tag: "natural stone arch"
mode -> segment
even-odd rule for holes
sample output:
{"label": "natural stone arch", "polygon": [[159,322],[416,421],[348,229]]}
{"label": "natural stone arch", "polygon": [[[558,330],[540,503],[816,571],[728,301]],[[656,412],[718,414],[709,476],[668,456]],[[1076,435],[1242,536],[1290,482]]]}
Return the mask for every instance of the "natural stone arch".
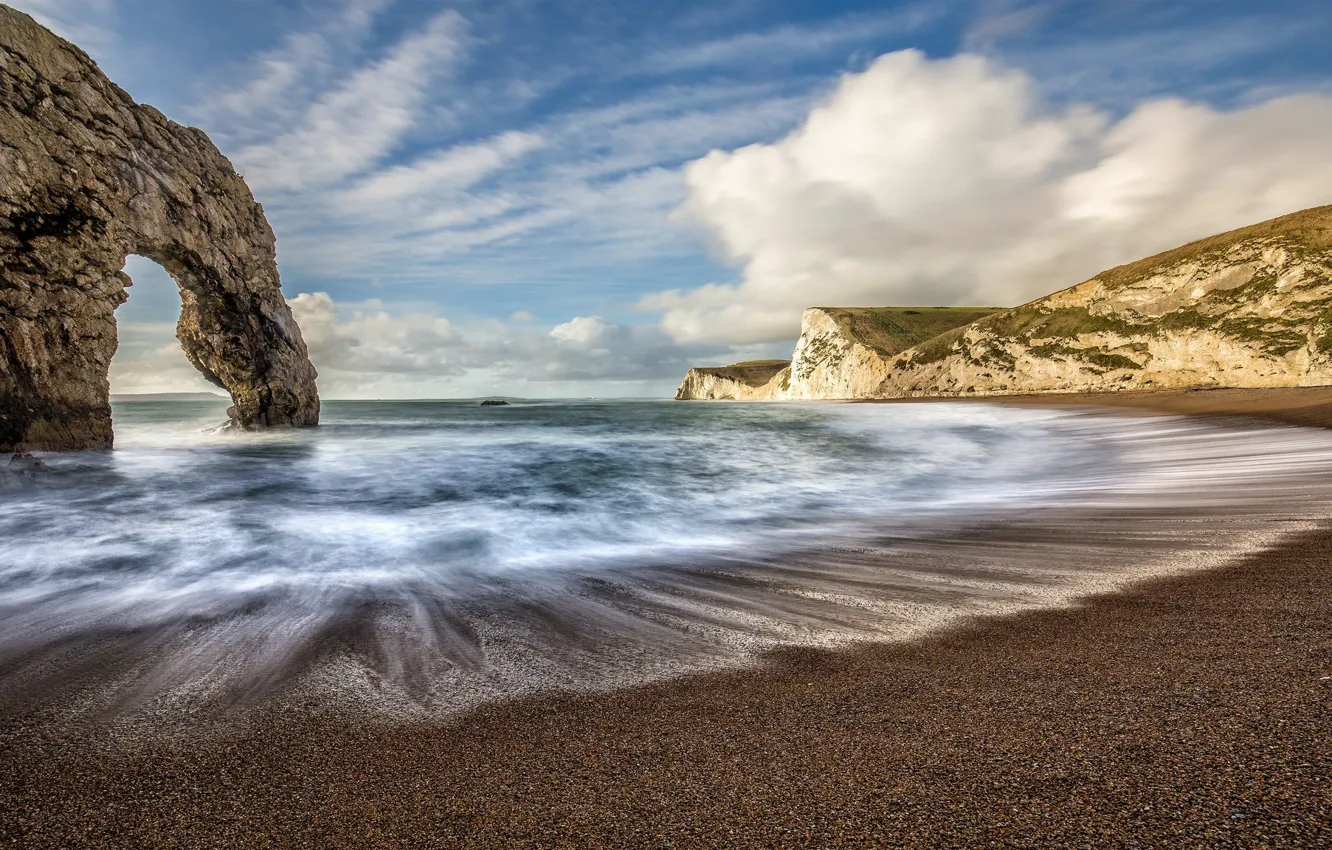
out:
{"label": "natural stone arch", "polygon": [[176,332],[188,359],[209,379],[232,394],[231,419],[240,426],[316,425],[319,409],[313,364],[280,289],[273,232],[245,183],[202,131],[176,124],[151,107],[138,104],[105,77],[86,54],[13,9],[0,4],[0,450],[109,448],[112,439],[107,372],[117,344],[114,311],[126,298],[127,277],[121,270],[128,254],[140,254],[161,264],[180,286],[183,308]]}

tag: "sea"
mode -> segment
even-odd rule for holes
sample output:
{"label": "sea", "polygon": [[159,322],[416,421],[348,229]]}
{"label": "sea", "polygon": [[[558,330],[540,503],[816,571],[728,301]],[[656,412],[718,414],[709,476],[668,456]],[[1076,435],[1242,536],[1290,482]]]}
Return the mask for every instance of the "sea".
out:
{"label": "sea", "polygon": [[1249,422],[977,403],[875,404],[714,404],[645,400],[519,401],[487,408],[471,401],[325,401],[320,428],[242,433],[222,429],[224,402],[132,401],[114,405],[115,449],[16,459],[0,476],[0,703],[59,696],[69,711],[108,717],[243,712],[267,703],[395,718],[449,715],[490,701],[552,691],[604,690],[698,672],[760,664],[768,651],[794,645],[831,648],[915,637],[981,615],[1070,603],[1153,576],[1222,565],[1313,527],[1332,504],[1332,432]]}

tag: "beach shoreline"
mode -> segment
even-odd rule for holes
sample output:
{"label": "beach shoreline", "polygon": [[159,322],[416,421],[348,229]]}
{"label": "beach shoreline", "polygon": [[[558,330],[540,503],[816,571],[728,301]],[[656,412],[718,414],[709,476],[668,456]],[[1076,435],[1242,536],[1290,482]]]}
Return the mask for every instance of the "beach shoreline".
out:
{"label": "beach shoreline", "polygon": [[[843,650],[774,650],[754,669],[696,675],[603,693],[549,695],[493,704],[446,722],[375,725],[334,717],[284,715],[226,738],[185,748],[148,743],[137,753],[95,747],[96,729],[0,728],[0,837],[29,846],[285,846],[303,841],[321,846],[788,846],[1130,844],[1314,846],[1332,841],[1332,592],[1332,529],[1324,526],[1212,570],[1149,580],[1066,607],[974,619],[906,642],[867,644]],[[1123,406],[1169,413],[1268,419],[1293,424],[1332,426],[1332,388],[1309,389],[975,399],[1010,404]]]}

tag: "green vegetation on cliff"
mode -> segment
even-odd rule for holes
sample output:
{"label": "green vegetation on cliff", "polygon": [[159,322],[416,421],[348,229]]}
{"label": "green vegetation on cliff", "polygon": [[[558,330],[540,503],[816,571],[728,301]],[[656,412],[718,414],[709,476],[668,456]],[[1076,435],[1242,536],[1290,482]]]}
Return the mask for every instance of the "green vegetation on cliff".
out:
{"label": "green vegetation on cliff", "polygon": [[1004,309],[999,307],[825,307],[820,309],[832,318],[847,337],[875,350],[883,356],[891,356],[906,350],[949,330],[970,324],[978,319]]}
{"label": "green vegetation on cliff", "polygon": [[760,387],[767,383],[779,372],[791,364],[789,360],[754,360],[718,367],[697,367],[694,371],[717,378],[735,381],[751,387]]}

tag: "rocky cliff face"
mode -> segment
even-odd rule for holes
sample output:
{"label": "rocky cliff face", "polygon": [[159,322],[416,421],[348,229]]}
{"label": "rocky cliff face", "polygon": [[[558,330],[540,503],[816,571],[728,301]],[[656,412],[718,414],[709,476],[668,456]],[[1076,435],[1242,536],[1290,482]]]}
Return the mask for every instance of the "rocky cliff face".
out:
{"label": "rocky cliff face", "polygon": [[1332,384],[1332,208],[1324,206],[1214,237],[1133,264],[1113,269],[1074,287],[984,319],[903,353],[874,394],[879,397],[1213,387],[1276,387]]}
{"label": "rocky cliff face", "polygon": [[789,400],[850,399],[872,397],[891,373],[894,356],[940,333],[994,313],[998,308],[824,308],[807,308],[802,315],[802,329],[793,356],[789,381],[773,387],[774,398]]}
{"label": "rocky cliff face", "polygon": [[810,308],[803,311],[801,333],[797,341],[788,380],[783,385],[774,387],[773,398],[793,400],[862,398],[872,393],[887,376],[890,365],[889,360],[879,351],[852,335],[849,328],[839,323],[831,311],[823,308]]}
{"label": "rocky cliff face", "polygon": [[0,450],[105,448],[112,442],[107,369],[117,346],[114,309],[125,300],[129,281],[122,271],[127,254],[141,254],[162,264],[180,286],[183,310],[176,331],[188,358],[208,379],[232,393],[232,419],[241,426],[317,424],[319,408],[314,369],[280,289],[273,233],[243,180],[201,131],[173,123],[151,107],[138,104],[105,77],[87,55],[13,9],[0,4]]}
{"label": "rocky cliff face", "polygon": [[761,361],[748,361],[723,367],[702,367],[690,369],[674,396],[678,400],[771,400],[773,396],[769,384],[779,384],[782,377],[789,374],[790,361],[765,360]]}
{"label": "rocky cliff face", "polygon": [[[932,314],[930,310],[806,309],[800,338],[788,376],[751,391],[754,399],[832,399],[1107,391],[1201,387],[1276,387],[1332,384],[1332,207],[1319,207],[1217,236],[1103,273],[1088,281],[1017,308],[982,315]],[[922,328],[942,331],[927,339],[901,346],[902,335],[881,337],[885,321],[902,322],[909,314],[934,320]]]}

